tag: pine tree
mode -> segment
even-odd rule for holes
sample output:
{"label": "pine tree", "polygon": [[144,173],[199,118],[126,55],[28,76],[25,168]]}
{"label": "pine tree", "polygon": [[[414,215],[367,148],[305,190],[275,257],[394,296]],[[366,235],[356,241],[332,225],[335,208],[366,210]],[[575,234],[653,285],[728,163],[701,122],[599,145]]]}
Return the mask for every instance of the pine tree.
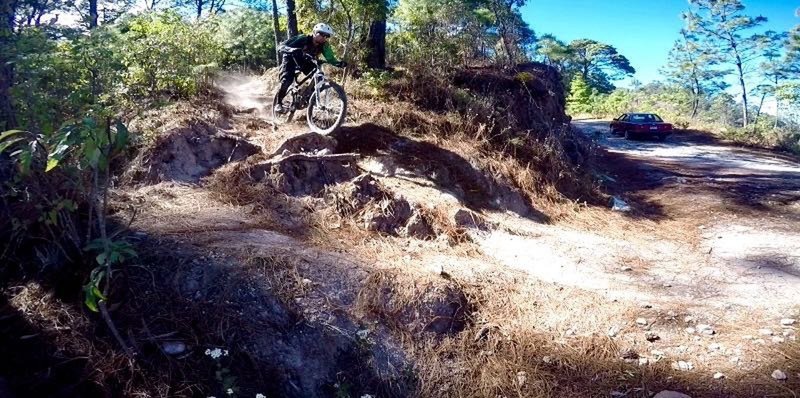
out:
{"label": "pine tree", "polygon": [[575,114],[588,113],[592,111],[592,104],[594,95],[592,88],[583,77],[582,75],[578,74],[573,79],[570,86],[570,95],[567,100],[568,113]]}
{"label": "pine tree", "polygon": [[743,13],[745,7],[740,0],[689,0],[690,5],[694,8],[683,15],[689,32],[698,36],[709,53],[720,53],[724,56],[723,61],[732,64],[735,68],[741,93],[742,121],[743,126],[748,126],[748,91],[745,76],[750,70],[751,64],[759,57],[758,48],[764,40],[764,35],[747,33],[753,29],[758,27],[768,20],[764,16],[751,17]]}
{"label": "pine tree", "polygon": [[692,93],[692,105],[691,118],[694,119],[697,115],[700,104],[704,99],[708,99],[713,93],[725,88],[726,84],[722,80],[725,72],[713,68],[718,62],[717,56],[707,52],[705,48],[701,46],[696,37],[682,28],[680,39],[676,41],[669,55],[669,62],[662,72],[668,79],[672,83],[687,90]]}
{"label": "pine tree", "polygon": [[584,81],[594,88],[603,93],[609,93],[615,88],[612,82],[634,74],[635,70],[626,57],[618,52],[616,48],[610,45],[590,39],[578,39],[569,43],[570,65],[570,72],[580,74]]}

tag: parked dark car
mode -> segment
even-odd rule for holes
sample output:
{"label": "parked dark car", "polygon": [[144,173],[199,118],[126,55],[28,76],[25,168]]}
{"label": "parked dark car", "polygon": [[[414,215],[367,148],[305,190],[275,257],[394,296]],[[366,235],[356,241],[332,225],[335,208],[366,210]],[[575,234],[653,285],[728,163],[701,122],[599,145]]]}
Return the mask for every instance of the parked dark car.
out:
{"label": "parked dark car", "polygon": [[673,128],[672,124],[664,122],[663,119],[656,114],[650,113],[626,113],[613,120],[610,125],[611,133],[617,135],[624,135],[626,139],[653,137],[662,141],[673,132]]}

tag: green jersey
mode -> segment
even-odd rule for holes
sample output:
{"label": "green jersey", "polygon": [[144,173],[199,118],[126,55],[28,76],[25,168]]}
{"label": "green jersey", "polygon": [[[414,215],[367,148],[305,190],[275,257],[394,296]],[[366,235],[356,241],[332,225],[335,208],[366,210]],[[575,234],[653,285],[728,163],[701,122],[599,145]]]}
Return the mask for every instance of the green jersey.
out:
{"label": "green jersey", "polygon": [[311,35],[299,35],[285,41],[281,46],[293,49],[300,49],[304,52],[317,58],[321,53],[327,62],[335,65],[339,63],[338,59],[336,58],[330,45],[326,42],[320,45],[315,44]]}

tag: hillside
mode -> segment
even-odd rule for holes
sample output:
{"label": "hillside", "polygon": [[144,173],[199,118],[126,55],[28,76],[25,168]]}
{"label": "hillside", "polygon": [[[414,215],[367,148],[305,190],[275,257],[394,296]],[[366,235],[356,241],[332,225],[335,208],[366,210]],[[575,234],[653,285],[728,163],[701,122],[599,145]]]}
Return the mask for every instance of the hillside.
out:
{"label": "hillside", "polygon": [[[586,135],[569,124],[560,76],[549,67],[531,62],[509,72],[491,68],[463,69],[449,80],[396,71],[380,88],[353,80],[346,85],[352,104],[347,124],[329,136],[308,133],[303,121],[274,128],[264,114],[274,82],[274,70],[263,76],[228,73],[217,76],[215,91],[204,97],[149,110],[128,124],[138,143],[109,197],[111,216],[140,255],[115,276],[109,310],[120,336],[112,336],[99,316],[81,308],[80,279],[23,279],[5,291],[3,354],[20,360],[2,366],[8,396],[275,396],[308,397],[462,396],[649,397],[666,389],[696,396],[789,396],[797,390],[798,350],[791,318],[799,316],[792,283],[774,279],[712,278],[716,268],[725,273],[726,262],[709,261],[696,219],[661,207],[663,195],[625,176],[622,165],[635,161],[600,148],[602,132]],[[611,194],[624,196],[635,209],[630,213],[610,210]],[[796,217],[795,198],[781,208],[785,217]],[[791,375],[787,381],[772,380],[775,368]]]}

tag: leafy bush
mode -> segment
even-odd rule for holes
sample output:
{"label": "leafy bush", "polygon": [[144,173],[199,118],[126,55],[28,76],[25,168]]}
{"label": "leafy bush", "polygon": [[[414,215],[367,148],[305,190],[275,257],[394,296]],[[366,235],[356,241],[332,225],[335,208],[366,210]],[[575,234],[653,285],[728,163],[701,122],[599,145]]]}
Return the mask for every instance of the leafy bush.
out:
{"label": "leafy bush", "polygon": [[219,30],[217,37],[223,48],[222,66],[244,66],[252,69],[276,66],[275,47],[271,16],[267,13],[249,9],[240,9],[218,16]]}
{"label": "leafy bush", "polygon": [[121,54],[125,70],[124,83],[129,93],[136,95],[152,95],[163,93],[183,97],[188,97],[198,92],[209,79],[212,72],[217,69],[223,57],[223,48],[215,36],[218,27],[213,20],[202,21],[194,24],[184,21],[178,13],[173,11],[167,11],[160,13],[146,13],[132,18],[124,22],[120,28],[122,35],[121,41],[115,51]]}
{"label": "leafy bush", "polygon": [[22,30],[16,43],[16,82],[12,90],[21,123],[29,130],[38,133],[51,132],[60,128],[61,124],[84,111],[92,104],[100,104],[109,105],[116,97],[123,67],[119,59],[112,50],[112,45],[119,39],[113,30],[105,29],[96,29],[88,35],[81,35],[68,30],[31,28]]}

